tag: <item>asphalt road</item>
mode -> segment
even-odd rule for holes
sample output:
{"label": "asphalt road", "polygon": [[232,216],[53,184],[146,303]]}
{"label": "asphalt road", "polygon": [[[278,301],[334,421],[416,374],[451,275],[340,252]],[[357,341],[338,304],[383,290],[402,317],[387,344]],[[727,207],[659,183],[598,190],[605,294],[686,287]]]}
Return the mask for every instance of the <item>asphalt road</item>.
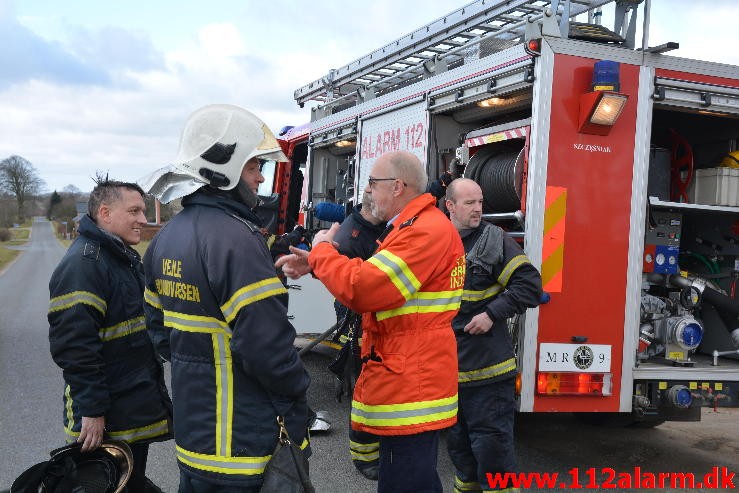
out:
{"label": "asphalt road", "polygon": [[[24,252],[0,277],[0,458],[0,490],[9,487],[12,480],[28,467],[47,458],[50,450],[64,444],[62,428],[62,375],[49,356],[47,334],[48,278],[63,254],[62,246],[54,239],[49,222],[38,220],[34,222],[31,240]],[[701,476],[715,466],[724,466],[739,473],[739,409],[720,409],[716,412],[704,408],[702,423],[666,423],[655,429],[609,429],[583,425],[570,415],[519,416],[517,425],[518,455],[521,468],[526,471],[558,473],[569,485],[573,468],[577,468],[581,486],[590,491],[625,491],[621,488],[591,488],[587,469],[595,467],[595,479],[599,484],[608,479],[607,467],[626,474],[638,465],[646,472],[691,472]],[[313,378],[309,396],[313,409],[328,411],[334,425],[329,432],[314,435],[312,441],[311,475],[318,493],[368,493],[376,491],[376,483],[366,480],[353,469],[347,452],[348,404],[346,400],[338,404],[334,398],[334,380],[325,369],[328,359],[318,354],[308,354],[304,360]],[[147,474],[166,492],[177,492],[178,474],[174,453],[172,441],[151,446]],[[447,492],[452,491],[453,471],[443,444],[439,454],[439,472]],[[303,304],[313,290],[291,291],[291,298],[300,297]],[[673,489],[686,492],[713,491],[717,489]],[[557,488],[562,492],[572,488]]]}

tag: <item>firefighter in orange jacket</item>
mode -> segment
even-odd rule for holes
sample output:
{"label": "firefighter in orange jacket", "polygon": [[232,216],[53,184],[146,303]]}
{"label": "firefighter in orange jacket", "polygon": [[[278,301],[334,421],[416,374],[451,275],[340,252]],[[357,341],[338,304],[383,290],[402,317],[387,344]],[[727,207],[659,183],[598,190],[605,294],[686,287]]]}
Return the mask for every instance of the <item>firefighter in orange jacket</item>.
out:
{"label": "firefighter in orange jacket", "polygon": [[442,487],[436,469],[439,431],[456,423],[457,403],[457,365],[456,346],[451,323],[460,306],[465,270],[464,250],[456,230],[436,206],[434,197],[425,193],[427,177],[420,161],[411,153],[401,151],[383,154],[374,164],[365,191],[372,196],[372,215],[389,223],[380,238],[377,252],[366,261],[359,258],[350,259],[340,254],[332,241],[339,224],[316,234],[311,253],[290,249],[294,254],[280,258],[276,265],[293,279],[312,271],[341,303],[363,315],[362,372],[355,386],[351,412],[352,428],[380,435],[380,458],[378,492],[442,492]]}

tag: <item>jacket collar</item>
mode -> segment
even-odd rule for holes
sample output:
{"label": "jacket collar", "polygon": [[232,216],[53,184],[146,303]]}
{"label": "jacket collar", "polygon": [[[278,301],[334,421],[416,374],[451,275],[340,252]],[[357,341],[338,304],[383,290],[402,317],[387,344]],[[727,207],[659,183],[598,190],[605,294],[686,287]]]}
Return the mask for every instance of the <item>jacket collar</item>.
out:
{"label": "jacket collar", "polygon": [[436,203],[436,199],[429,193],[425,193],[413,199],[403,208],[393,223],[397,225],[400,225],[413,218],[418,215],[422,210],[435,207]]}
{"label": "jacket collar", "polygon": [[248,207],[244,204],[235,200],[229,196],[227,192],[211,190],[206,190],[204,187],[182,199],[182,203],[183,207],[198,205],[220,209],[230,215],[236,215],[254,224],[259,227],[262,227],[262,220]]}
{"label": "jacket collar", "polygon": [[79,224],[78,231],[81,235],[98,242],[113,254],[123,259],[130,261],[140,262],[141,258],[137,251],[130,247],[124,244],[121,238],[99,227],[89,215],[85,214],[81,219]]}

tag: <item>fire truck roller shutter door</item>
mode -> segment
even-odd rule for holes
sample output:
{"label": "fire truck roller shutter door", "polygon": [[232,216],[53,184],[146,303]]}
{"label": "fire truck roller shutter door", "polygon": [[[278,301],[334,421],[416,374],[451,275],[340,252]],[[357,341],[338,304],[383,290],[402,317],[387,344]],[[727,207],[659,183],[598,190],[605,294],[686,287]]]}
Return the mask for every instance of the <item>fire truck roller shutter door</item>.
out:
{"label": "fire truck roller shutter door", "polygon": [[472,156],[465,170],[464,177],[473,179],[482,187],[484,199],[483,212],[488,213],[514,212],[521,208],[521,202],[524,160],[524,149],[512,150],[508,147],[494,145],[484,147]]}

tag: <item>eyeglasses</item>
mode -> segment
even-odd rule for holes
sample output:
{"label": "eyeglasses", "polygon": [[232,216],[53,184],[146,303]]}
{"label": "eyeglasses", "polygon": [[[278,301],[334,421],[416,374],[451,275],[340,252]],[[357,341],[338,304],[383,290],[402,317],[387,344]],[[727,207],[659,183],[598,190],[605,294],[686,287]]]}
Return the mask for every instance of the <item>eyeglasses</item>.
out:
{"label": "eyeglasses", "polygon": [[[384,181],[395,181],[399,179],[394,177],[386,178],[375,178],[369,177],[368,180],[368,188],[374,188],[374,187],[377,182]],[[401,182],[406,186],[407,186],[405,182]]]}

